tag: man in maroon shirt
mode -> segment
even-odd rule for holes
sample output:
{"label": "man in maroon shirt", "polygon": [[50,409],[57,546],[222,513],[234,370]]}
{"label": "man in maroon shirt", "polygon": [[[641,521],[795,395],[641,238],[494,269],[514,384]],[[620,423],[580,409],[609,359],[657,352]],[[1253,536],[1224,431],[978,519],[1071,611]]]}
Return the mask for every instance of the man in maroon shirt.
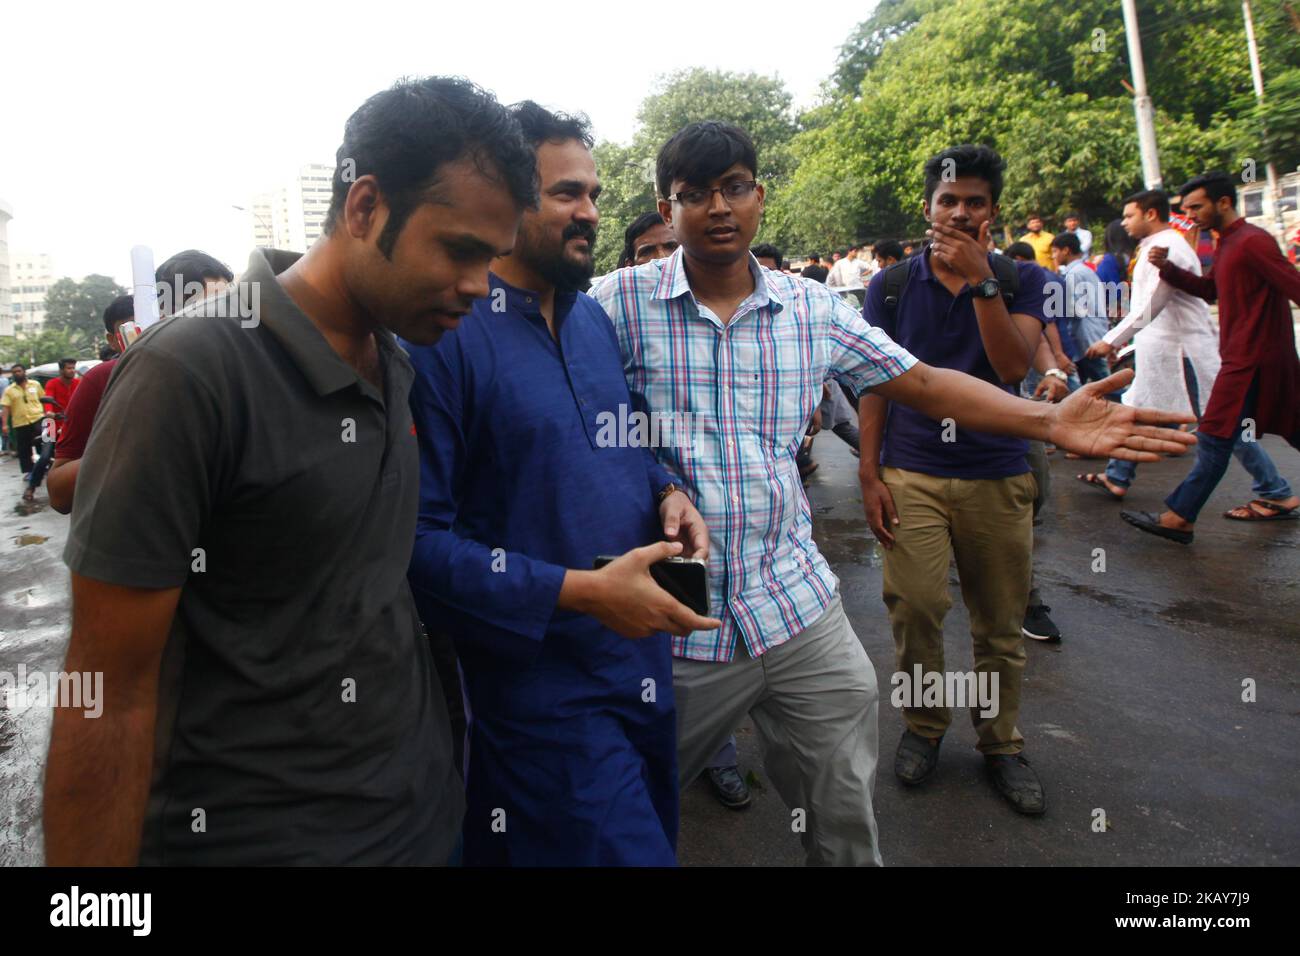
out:
{"label": "man in maroon shirt", "polygon": [[[84,376],[79,399],[69,407],[63,433],[55,450],[54,463],[47,482],[51,507],[63,514],[71,513],[80,459],[83,455],[92,430],[95,417],[117,360],[112,359],[98,365]],[[235,278],[224,263],[198,250],[186,250],[171,257],[157,269],[155,276],[159,293],[160,317],[165,319],[188,303],[218,292]],[[108,340],[120,355],[128,345],[120,330],[123,323],[133,319],[133,301],[130,295],[117,298],[104,312],[104,322]],[[183,289],[195,289],[188,300],[183,299]]]}
{"label": "man in maroon shirt", "polygon": [[[74,395],[64,407],[64,415],[55,449],[53,465],[46,480],[51,507],[64,515],[71,512],[79,460],[84,454],[96,413],[117,360],[113,358],[100,363],[83,376]],[[131,295],[121,295],[109,304],[103,315],[107,338],[119,354],[126,348],[119,329],[122,324],[133,319],[133,300]]]}
{"label": "man in maroon shirt", "polygon": [[[1225,173],[1211,173],[1196,177],[1181,188],[1183,212],[1194,217],[1202,232],[1213,229],[1221,236],[1211,273],[1199,277],[1168,262],[1165,248],[1152,247],[1148,258],[1168,284],[1204,299],[1219,302],[1221,367],[1199,426],[1197,460],[1190,474],[1166,500],[1167,510],[1158,515],[1145,512],[1122,512],[1123,519],[1141,530],[1185,544],[1191,544],[1195,520],[1225,472],[1237,436],[1252,440],[1265,433],[1278,434],[1300,450],[1300,368],[1289,301],[1300,303],[1300,273],[1283,257],[1273,236],[1246,221],[1235,209],[1236,183]],[[1227,514],[1241,520],[1274,520],[1300,517],[1300,498],[1294,496],[1279,501],[1258,499]]]}

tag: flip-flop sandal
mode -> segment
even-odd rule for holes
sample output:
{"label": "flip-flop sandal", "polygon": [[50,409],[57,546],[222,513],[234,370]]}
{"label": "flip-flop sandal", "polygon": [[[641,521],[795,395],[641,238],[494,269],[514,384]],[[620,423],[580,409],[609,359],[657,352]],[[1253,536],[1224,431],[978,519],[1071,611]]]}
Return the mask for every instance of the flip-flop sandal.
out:
{"label": "flip-flop sandal", "polygon": [[1166,527],[1160,524],[1158,515],[1148,512],[1136,512],[1122,511],[1120,516],[1123,520],[1142,531],[1185,545],[1190,545],[1194,538],[1194,533]]}
{"label": "flip-flop sandal", "polygon": [[[1300,518],[1300,506],[1284,507],[1265,499],[1255,499],[1244,506],[1240,506],[1224,513],[1224,517],[1230,520],[1245,521],[1269,521],[1286,520]],[[1262,514],[1254,509],[1253,504],[1268,510],[1271,514]],[[1245,514],[1234,514],[1234,512],[1245,512]]]}
{"label": "flip-flop sandal", "polygon": [[1076,479],[1087,485],[1097,488],[1105,493],[1111,499],[1117,501],[1123,500],[1125,496],[1116,494],[1101,480],[1101,476],[1096,473],[1077,474]]}

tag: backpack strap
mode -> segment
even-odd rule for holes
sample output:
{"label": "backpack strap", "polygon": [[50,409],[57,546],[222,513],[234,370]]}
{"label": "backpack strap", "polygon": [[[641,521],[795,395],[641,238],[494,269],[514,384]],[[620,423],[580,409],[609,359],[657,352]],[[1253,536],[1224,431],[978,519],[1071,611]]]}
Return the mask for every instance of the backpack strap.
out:
{"label": "backpack strap", "polygon": [[909,277],[913,259],[908,258],[889,266],[883,271],[884,301],[885,307],[891,319],[896,317],[902,291]]}
{"label": "backpack strap", "polygon": [[1019,291],[1020,283],[1018,268],[1015,261],[1004,255],[995,253],[991,257],[991,265],[1001,287],[1003,299],[1009,309]]}

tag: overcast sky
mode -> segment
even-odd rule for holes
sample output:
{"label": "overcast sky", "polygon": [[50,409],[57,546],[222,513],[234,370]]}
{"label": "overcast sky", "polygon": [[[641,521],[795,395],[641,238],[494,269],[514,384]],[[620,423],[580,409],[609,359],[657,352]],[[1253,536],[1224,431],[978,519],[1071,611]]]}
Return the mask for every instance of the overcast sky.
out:
{"label": "overcast sky", "polygon": [[288,179],[302,163],[332,162],[346,117],[366,98],[403,75],[460,74],[482,84],[507,103],[529,97],[554,108],[588,112],[599,139],[628,140],[635,129],[635,110],[660,74],[687,67],[778,73],[801,106],[815,102],[819,85],[833,70],[838,47],[875,4],[769,2],[662,4],[658,15],[652,4],[527,2],[436,4],[382,0],[350,3],[214,0],[201,4],[109,0],[93,4],[6,3],[3,42],[8,80],[0,154],[0,197],[15,210],[8,228],[11,252],[50,252],[60,275],[108,274],[129,285],[131,245],[150,244],[158,258],[191,246],[209,251],[241,271],[252,243],[247,215],[230,208]]}

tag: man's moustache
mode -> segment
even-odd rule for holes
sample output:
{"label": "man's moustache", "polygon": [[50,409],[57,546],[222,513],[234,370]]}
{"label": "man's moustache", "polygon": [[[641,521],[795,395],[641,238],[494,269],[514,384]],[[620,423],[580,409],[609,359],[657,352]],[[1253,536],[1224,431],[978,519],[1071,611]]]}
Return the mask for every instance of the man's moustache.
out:
{"label": "man's moustache", "polygon": [[596,237],[596,231],[593,227],[584,225],[572,224],[565,228],[562,234],[562,239],[565,243],[574,238],[584,238],[590,243],[594,245]]}

